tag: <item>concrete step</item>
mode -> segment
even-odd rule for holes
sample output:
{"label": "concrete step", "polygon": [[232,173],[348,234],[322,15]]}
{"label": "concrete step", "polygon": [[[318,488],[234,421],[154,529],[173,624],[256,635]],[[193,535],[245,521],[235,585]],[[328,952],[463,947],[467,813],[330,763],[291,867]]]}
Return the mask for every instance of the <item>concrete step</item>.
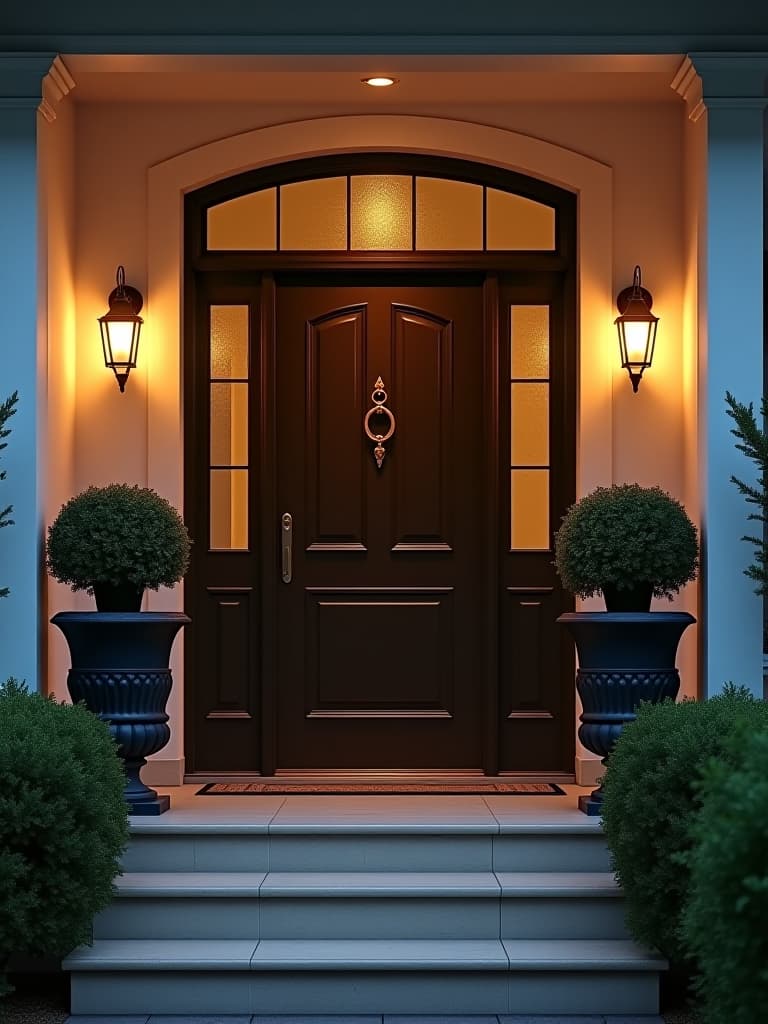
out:
{"label": "concrete step", "polygon": [[432,872],[143,872],[126,874],[117,880],[118,897],[94,922],[95,939],[263,939],[427,938],[439,939],[560,938],[627,939],[620,891],[610,874],[582,872],[546,873]]}
{"label": "concrete step", "polygon": [[72,974],[72,1014],[186,1014],[456,1013],[554,1013],[651,1014],[658,1010],[658,972],[666,967],[664,961],[625,940],[421,940],[415,939],[277,940],[138,940],[100,940],[69,955],[64,965]]}
{"label": "concrete step", "polygon": [[130,843],[122,862],[125,872],[159,871],[256,872],[354,871],[441,872],[469,871],[476,872],[609,872],[609,857],[599,819],[581,815],[565,822],[486,821],[461,823],[381,820],[370,824],[333,822],[322,825],[290,821],[281,825],[268,822],[192,823],[181,820],[132,822]]}

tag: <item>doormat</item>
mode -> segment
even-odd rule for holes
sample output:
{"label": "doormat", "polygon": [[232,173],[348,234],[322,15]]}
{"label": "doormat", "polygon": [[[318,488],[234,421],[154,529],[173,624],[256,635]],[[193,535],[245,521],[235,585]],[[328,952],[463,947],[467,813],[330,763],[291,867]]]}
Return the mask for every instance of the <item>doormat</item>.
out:
{"label": "doormat", "polygon": [[195,795],[223,796],[245,796],[271,794],[286,795],[352,795],[356,794],[377,795],[490,795],[499,794],[521,796],[565,795],[564,790],[554,783],[524,783],[495,781],[486,783],[338,783],[329,782],[303,784],[283,782],[211,783],[203,786]]}

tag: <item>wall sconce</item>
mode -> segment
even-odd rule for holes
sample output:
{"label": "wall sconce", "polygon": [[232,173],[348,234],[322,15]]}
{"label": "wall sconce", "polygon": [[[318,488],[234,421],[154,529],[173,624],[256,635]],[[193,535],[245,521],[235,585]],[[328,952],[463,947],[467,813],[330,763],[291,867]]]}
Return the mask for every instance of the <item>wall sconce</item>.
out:
{"label": "wall sconce", "polygon": [[138,290],[125,284],[124,266],[117,267],[116,280],[117,286],[108,297],[109,311],[98,319],[105,361],[105,365],[113,370],[122,394],[124,390],[131,369],[136,367],[139,340],[143,319],[138,315],[143,305],[143,297]]}
{"label": "wall sconce", "polygon": [[652,364],[654,351],[658,318],[651,313],[653,299],[651,293],[641,286],[641,272],[639,264],[634,269],[632,286],[621,290],[616,301],[620,315],[615,320],[618,329],[622,366],[628,370],[634,393],[638,392],[638,386],[644,370]]}

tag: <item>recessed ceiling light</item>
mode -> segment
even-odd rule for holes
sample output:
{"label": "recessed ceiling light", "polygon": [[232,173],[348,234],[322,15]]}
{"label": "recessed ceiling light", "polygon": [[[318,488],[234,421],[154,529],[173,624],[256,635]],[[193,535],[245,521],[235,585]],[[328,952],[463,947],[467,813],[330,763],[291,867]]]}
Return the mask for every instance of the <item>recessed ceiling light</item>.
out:
{"label": "recessed ceiling light", "polygon": [[386,76],[372,76],[374,77],[365,78],[361,80],[363,83],[373,87],[385,87],[394,85],[398,80],[394,78]]}

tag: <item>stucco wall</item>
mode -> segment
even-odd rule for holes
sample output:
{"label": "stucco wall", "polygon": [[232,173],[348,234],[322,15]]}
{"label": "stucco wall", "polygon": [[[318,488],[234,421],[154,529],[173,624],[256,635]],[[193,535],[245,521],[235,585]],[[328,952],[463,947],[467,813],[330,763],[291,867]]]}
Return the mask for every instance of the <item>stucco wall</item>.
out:
{"label": "stucco wall", "polygon": [[[684,244],[684,108],[682,102],[637,105],[599,104],[501,103],[496,98],[488,104],[400,106],[393,100],[385,111],[445,117],[514,130],[575,150],[614,168],[614,235],[603,242],[612,255],[614,294],[630,283],[635,263],[643,265],[643,282],[654,294],[654,310],[661,319],[654,367],[644,376],[638,395],[633,395],[626,373],[618,365],[616,345],[612,359],[613,386],[610,407],[581,411],[602,418],[613,427],[612,480],[659,484],[686,503],[695,496],[692,447],[691,375],[695,351],[695,324],[683,315],[690,306],[690,251]],[[265,104],[78,104],[74,108],[77,161],[75,204],[75,273],[77,304],[73,490],[117,480],[146,483],[148,469],[146,351],[121,397],[111,373],[103,367],[96,318],[104,312],[118,262],[126,265],[126,281],[147,292],[147,171],[153,165],[205,143],[264,126],[329,115],[371,113],[370,104],[285,106]],[[689,640],[680,662],[685,692],[695,693],[695,640]],[[62,694],[66,664],[54,649],[50,667],[50,685]],[[57,608],[90,606],[68,594],[55,594]],[[687,607],[695,613],[695,593],[686,594]]]}

